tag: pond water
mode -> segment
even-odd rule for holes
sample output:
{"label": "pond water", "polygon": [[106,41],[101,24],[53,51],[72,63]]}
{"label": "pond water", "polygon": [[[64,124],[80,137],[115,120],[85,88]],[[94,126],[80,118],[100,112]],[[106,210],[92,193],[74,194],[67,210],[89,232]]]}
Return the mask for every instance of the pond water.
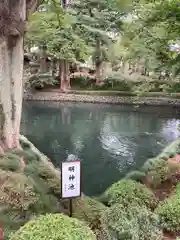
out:
{"label": "pond water", "polygon": [[180,110],[169,107],[161,107],[118,105],[92,104],[86,103],[68,103],[46,102],[24,102],[23,109],[21,131],[27,138],[35,144],[37,148],[48,156],[52,161],[55,166],[59,167],[61,162],[67,159],[75,159],[77,158],[82,160],[83,174],[83,191],[88,195],[96,195],[101,193],[114,182],[117,181],[130,171],[140,168],[147,158],[150,158],[158,154],[167,144],[176,139],[179,135],[178,129],[180,114]]}

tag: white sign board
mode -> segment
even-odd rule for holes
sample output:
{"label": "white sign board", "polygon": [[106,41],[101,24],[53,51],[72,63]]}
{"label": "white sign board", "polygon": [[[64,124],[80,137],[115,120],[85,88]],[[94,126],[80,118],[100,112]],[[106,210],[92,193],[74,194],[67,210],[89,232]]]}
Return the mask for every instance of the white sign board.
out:
{"label": "white sign board", "polygon": [[64,198],[70,198],[77,197],[81,196],[81,162],[79,161],[72,161],[68,162],[62,162],[61,171],[61,197]]}

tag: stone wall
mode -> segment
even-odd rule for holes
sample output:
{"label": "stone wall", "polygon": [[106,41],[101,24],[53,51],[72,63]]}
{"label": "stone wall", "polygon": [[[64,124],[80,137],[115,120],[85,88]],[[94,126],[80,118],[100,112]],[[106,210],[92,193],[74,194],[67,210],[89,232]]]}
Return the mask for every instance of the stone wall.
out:
{"label": "stone wall", "polygon": [[56,92],[36,92],[34,93],[26,93],[24,94],[24,98],[25,100],[46,101],[64,101],[79,102],[98,103],[119,104],[126,104],[145,105],[149,105],[160,106],[158,105],[166,106],[171,105],[175,107],[179,107],[180,105],[180,99],[165,98],[155,97],[132,97],[126,96],[122,97],[118,96],[97,96],[78,94],[71,94]]}

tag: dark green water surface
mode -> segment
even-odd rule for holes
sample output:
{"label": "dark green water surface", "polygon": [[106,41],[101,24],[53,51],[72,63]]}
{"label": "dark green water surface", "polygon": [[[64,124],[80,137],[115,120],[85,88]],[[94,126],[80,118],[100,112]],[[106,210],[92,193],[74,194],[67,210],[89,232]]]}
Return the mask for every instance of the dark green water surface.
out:
{"label": "dark green water surface", "polygon": [[25,102],[23,106],[22,124],[21,127],[22,132],[28,139],[34,143],[36,147],[50,158],[55,166],[59,167],[61,162],[68,159],[75,159],[77,158],[82,160],[83,174],[83,191],[88,195],[96,195],[101,193],[114,182],[123,177],[128,172],[140,168],[147,158],[150,158],[158,154],[167,144],[176,139],[179,135],[178,127],[180,115],[180,110],[167,107],[143,107],[123,105],[111,105],[97,104],[75,103],[37,102]]}

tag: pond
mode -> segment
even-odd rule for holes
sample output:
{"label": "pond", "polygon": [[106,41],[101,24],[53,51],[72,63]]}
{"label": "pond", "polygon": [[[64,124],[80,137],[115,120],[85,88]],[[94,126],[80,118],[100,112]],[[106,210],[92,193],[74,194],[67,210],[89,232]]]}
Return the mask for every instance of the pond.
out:
{"label": "pond", "polygon": [[46,102],[33,102],[24,102],[23,109],[21,131],[28,139],[34,143],[36,147],[50,158],[55,166],[59,167],[61,162],[68,159],[81,159],[83,170],[83,190],[88,196],[97,195],[101,193],[114,182],[120,180],[128,171],[139,169],[148,157],[150,158],[156,155],[169,143],[176,139],[179,135],[178,129],[180,114],[180,110],[169,107],[159,107],[141,106],[119,105],[91,104],[87,103],[68,103]]}

